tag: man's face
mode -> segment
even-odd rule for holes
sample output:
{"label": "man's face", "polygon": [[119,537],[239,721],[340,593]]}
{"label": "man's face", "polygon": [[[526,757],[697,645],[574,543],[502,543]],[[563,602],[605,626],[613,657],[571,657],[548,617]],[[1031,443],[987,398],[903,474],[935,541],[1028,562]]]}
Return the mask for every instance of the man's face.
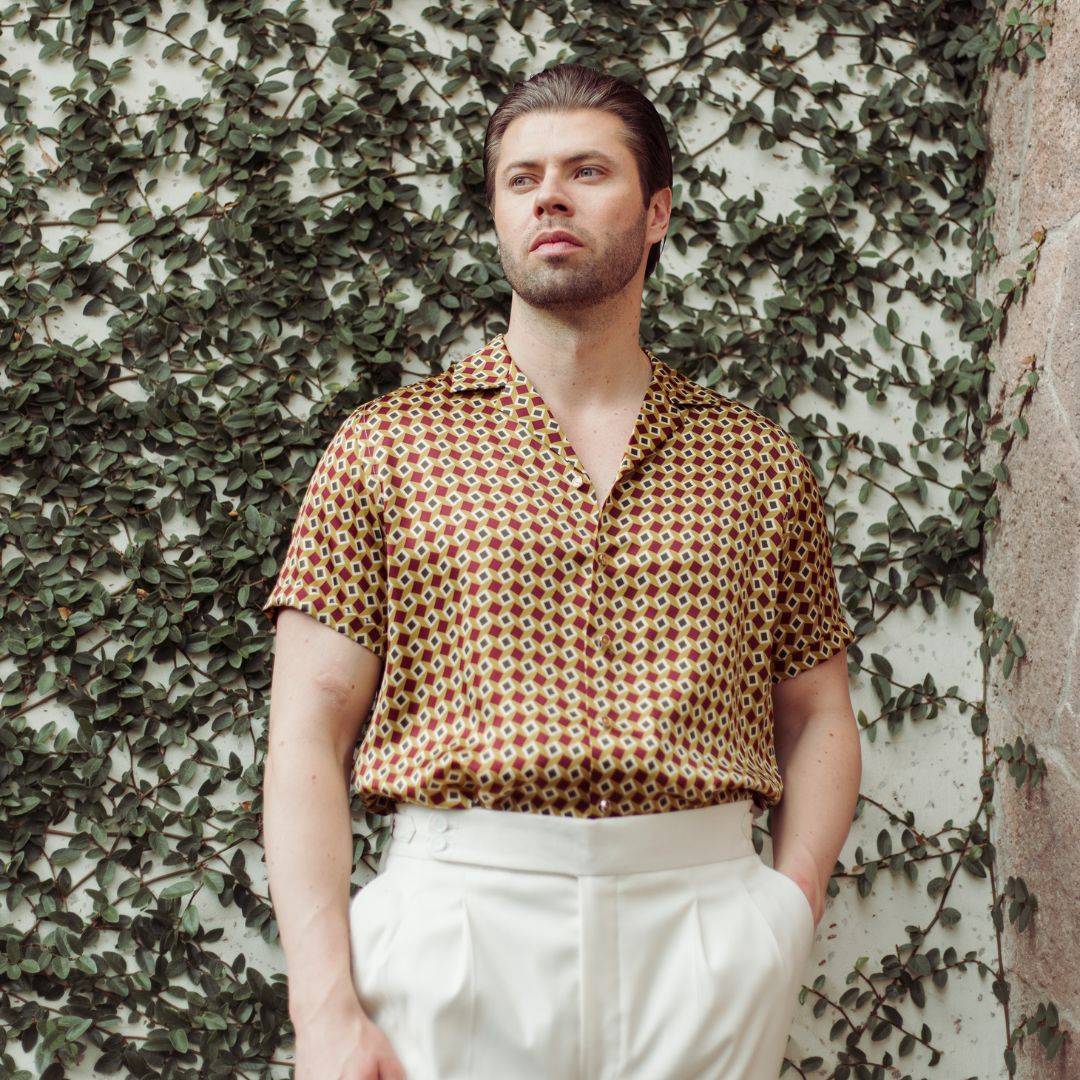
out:
{"label": "man's face", "polygon": [[[643,270],[650,246],[663,235],[670,206],[658,192],[650,209],[645,209],[635,159],[621,138],[622,122],[611,114],[597,110],[577,110],[554,113],[534,112],[515,119],[505,131],[495,169],[493,213],[501,264],[511,289],[531,306],[541,309],[586,309],[622,291]],[[532,247],[539,234],[561,229],[576,238],[580,247]]]}

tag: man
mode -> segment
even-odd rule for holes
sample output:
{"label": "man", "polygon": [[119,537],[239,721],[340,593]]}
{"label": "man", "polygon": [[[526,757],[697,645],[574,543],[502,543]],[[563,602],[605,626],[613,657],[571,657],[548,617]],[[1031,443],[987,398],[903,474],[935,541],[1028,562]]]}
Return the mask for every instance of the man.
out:
{"label": "man", "polygon": [[[514,88],[491,118],[484,149],[485,183],[512,300],[508,328],[445,371],[367,401],[343,421],[313,474],[266,612],[278,617],[265,791],[265,836],[271,888],[287,963],[299,1078],[769,1080],[777,1076],[828,878],[852,820],[860,774],[859,743],[848,691],[846,647],[855,639],[840,608],[821,493],[810,463],[781,426],[681,374],[637,341],[644,280],[656,261],[671,215],[671,157],[660,116],[633,87],[583,67],[561,64]],[[351,860],[346,769],[368,810],[395,818],[378,876],[347,902]],[[753,809],[772,808],[772,868],[756,855],[750,830]]]}

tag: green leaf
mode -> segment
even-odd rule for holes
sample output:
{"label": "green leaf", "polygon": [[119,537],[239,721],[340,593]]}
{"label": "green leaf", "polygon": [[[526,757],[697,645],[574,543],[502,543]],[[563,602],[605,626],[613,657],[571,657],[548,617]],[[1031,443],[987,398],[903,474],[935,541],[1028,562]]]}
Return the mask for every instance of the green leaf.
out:
{"label": "green leaf", "polygon": [[161,891],[160,896],[162,900],[173,900],[193,892],[196,884],[190,879],[181,879],[172,882]]}

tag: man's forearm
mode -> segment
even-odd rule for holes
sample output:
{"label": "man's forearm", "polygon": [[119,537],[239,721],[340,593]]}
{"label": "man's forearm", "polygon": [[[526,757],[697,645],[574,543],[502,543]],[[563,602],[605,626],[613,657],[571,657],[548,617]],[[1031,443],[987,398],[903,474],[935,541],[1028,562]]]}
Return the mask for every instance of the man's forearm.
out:
{"label": "man's forearm", "polygon": [[798,736],[784,747],[779,761],[784,781],[784,793],[780,804],[772,810],[772,838],[774,866],[794,879],[814,898],[811,903],[816,920],[820,918],[825,906],[825,888],[850,829],[861,780],[861,750],[858,729],[851,713],[839,715],[820,715],[807,721]]}
{"label": "man's forearm", "polygon": [[330,745],[314,740],[291,743],[288,755],[272,762],[268,757],[264,778],[264,846],[271,896],[285,956],[289,991],[289,1009],[294,1025],[328,1007],[357,1004],[350,969],[348,910],[352,855],[352,838],[347,784],[341,761]]}

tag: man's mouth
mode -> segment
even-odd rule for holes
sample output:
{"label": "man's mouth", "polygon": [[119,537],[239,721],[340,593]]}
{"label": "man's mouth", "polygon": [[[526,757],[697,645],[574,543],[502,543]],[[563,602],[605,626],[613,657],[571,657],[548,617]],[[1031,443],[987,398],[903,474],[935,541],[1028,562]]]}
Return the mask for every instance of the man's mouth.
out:
{"label": "man's mouth", "polygon": [[532,250],[536,253],[558,253],[578,249],[583,245],[563,240],[544,242]]}

